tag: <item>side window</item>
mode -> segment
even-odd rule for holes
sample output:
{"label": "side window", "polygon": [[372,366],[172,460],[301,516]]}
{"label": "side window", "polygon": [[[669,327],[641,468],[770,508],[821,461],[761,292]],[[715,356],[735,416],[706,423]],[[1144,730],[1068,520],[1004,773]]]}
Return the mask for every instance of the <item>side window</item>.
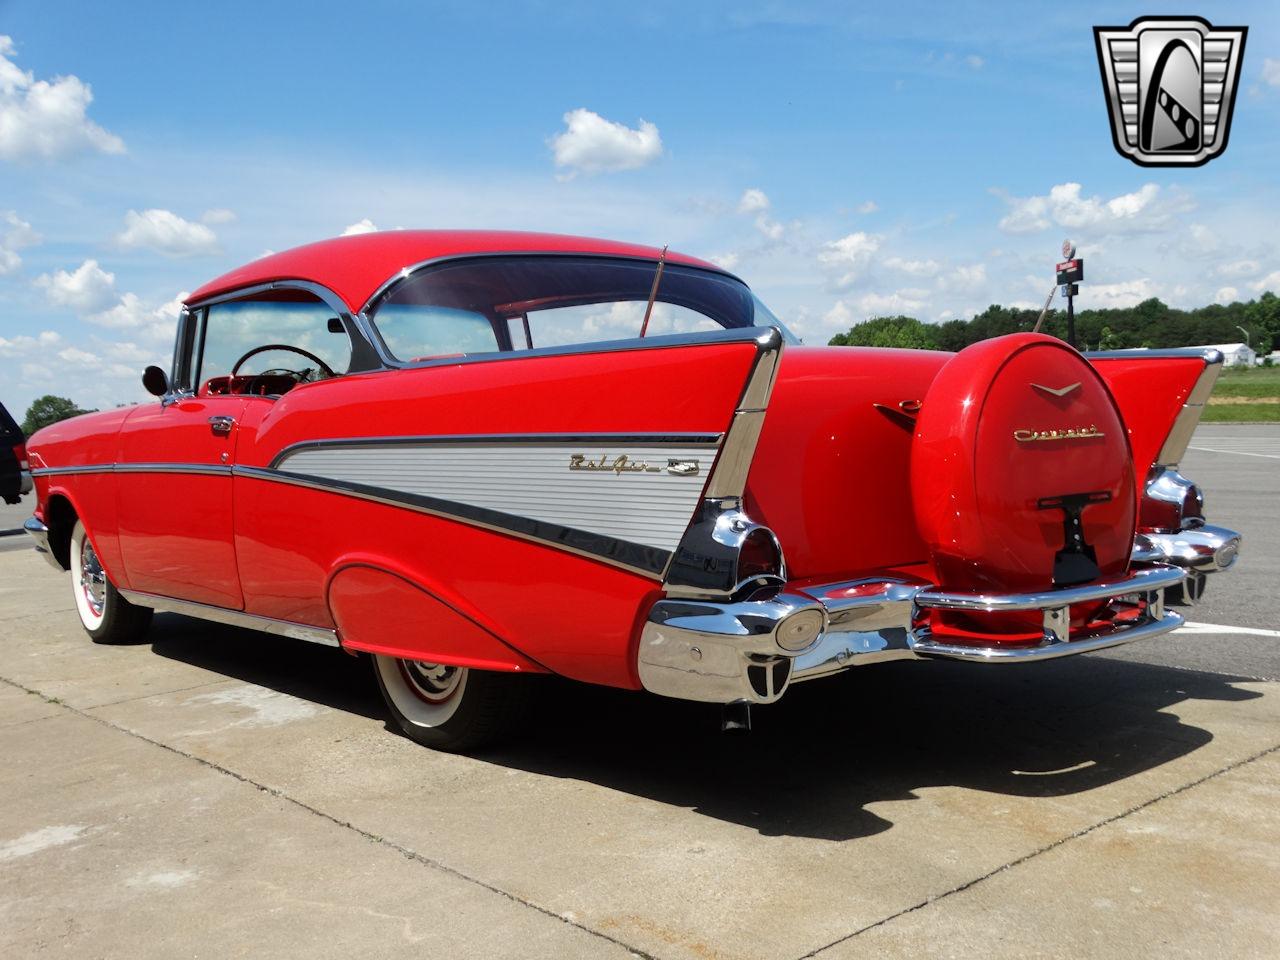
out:
{"label": "side window", "polygon": [[352,342],[342,322],[326,304],[314,298],[290,291],[294,299],[248,299],[216,303],[202,310],[197,330],[195,383],[200,394],[246,393],[269,395],[281,394],[297,385],[348,373],[352,363]]}
{"label": "side window", "polygon": [[[535,348],[591,343],[638,337],[648,302],[634,301],[615,301],[611,302],[532,310],[518,320],[521,329],[512,333],[513,344],[517,350],[525,344]],[[657,302],[653,308],[646,333],[650,336],[720,330],[722,326],[706,315],[676,304]]]}

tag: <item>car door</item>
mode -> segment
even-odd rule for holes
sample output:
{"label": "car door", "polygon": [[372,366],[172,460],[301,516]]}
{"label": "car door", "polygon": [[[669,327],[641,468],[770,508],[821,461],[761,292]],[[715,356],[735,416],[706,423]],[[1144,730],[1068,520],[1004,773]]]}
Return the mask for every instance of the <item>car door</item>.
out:
{"label": "car door", "polygon": [[238,433],[237,426],[248,400],[242,396],[183,396],[139,407],[125,422],[120,433],[116,469],[120,548],[132,590],[236,609],[243,607],[233,543],[231,467]]}

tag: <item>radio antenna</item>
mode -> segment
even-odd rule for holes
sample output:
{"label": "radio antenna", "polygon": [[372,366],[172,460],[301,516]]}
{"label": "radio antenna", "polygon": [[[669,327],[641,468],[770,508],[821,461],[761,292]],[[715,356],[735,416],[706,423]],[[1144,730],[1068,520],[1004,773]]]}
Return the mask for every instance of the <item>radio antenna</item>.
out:
{"label": "radio antenna", "polygon": [[1032,332],[1039,333],[1048,310],[1050,304],[1059,287],[1055,284],[1050,291]]}
{"label": "radio antenna", "polygon": [[648,327],[665,265],[665,260],[667,253],[668,245],[664,245],[658,259],[658,263],[646,308],[639,336],[644,339]]}

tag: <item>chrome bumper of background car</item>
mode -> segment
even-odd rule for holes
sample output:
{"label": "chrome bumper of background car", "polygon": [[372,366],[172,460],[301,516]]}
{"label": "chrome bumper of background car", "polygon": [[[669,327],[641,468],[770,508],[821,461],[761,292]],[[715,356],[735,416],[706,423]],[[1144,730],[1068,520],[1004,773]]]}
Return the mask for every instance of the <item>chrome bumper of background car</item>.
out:
{"label": "chrome bumper of background car", "polygon": [[[830,674],[857,665],[888,660],[941,658],[986,663],[1025,663],[1099,650],[1169,632],[1183,624],[1181,615],[1164,610],[1164,591],[1181,583],[1187,571],[1177,566],[1156,563],[1115,581],[1029,594],[984,594],[944,592],[931,585],[889,579],[858,581],[803,588],[758,601],[715,602],[667,599],[656,603],[643,629],[638,652],[638,671],[644,688],[660,695],[709,702],[771,702],[779,698],[790,683]],[[1036,646],[954,644],[933,639],[925,621],[928,610],[987,612],[1042,611],[1044,639]],[[1134,615],[1072,640],[1070,621],[1071,605],[1107,599]],[[786,649],[788,625],[810,610],[822,615],[822,628],[817,638],[799,651]]]}
{"label": "chrome bumper of background car", "polygon": [[60,572],[65,572],[54,556],[49,545],[49,531],[46,525],[35,517],[30,517],[24,523],[23,528],[27,534],[31,536],[34,541],[35,549],[56,569]]}

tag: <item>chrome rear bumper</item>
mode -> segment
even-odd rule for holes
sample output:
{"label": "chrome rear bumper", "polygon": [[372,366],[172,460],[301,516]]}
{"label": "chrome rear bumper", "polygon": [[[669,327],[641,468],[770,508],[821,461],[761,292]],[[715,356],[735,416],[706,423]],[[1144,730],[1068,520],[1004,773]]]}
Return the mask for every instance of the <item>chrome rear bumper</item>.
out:
{"label": "chrome rear bumper", "polygon": [[1132,560],[1136,564],[1160,563],[1180,567],[1188,574],[1181,585],[1181,601],[1193,605],[1204,592],[1206,576],[1232,568],[1238,558],[1243,537],[1237,532],[1217,526],[1203,525],[1172,533],[1141,533],[1136,536]]}
{"label": "chrome rear bumper", "polygon": [[[1187,573],[1179,566],[1155,564],[1116,581],[1028,594],[978,594],[941,591],[932,585],[885,578],[832,584],[781,592],[770,599],[727,602],[667,599],[656,603],[642,631],[638,653],[638,672],[645,689],[662,695],[709,702],[770,702],[779,699],[790,683],[833,673],[860,664],[900,659],[948,659],[987,663],[1022,663],[1052,659],[1104,649],[1170,632],[1183,624],[1181,615],[1164,610],[1164,590],[1180,584]],[[985,612],[1042,611],[1043,639],[1036,645],[1009,646],[948,643],[933,639],[923,616],[930,610]],[[1070,606],[1100,600],[1110,600],[1114,609],[1130,615],[1072,640]],[[787,650],[778,640],[783,622],[808,609],[821,612],[824,627],[811,645],[800,651]]]}

